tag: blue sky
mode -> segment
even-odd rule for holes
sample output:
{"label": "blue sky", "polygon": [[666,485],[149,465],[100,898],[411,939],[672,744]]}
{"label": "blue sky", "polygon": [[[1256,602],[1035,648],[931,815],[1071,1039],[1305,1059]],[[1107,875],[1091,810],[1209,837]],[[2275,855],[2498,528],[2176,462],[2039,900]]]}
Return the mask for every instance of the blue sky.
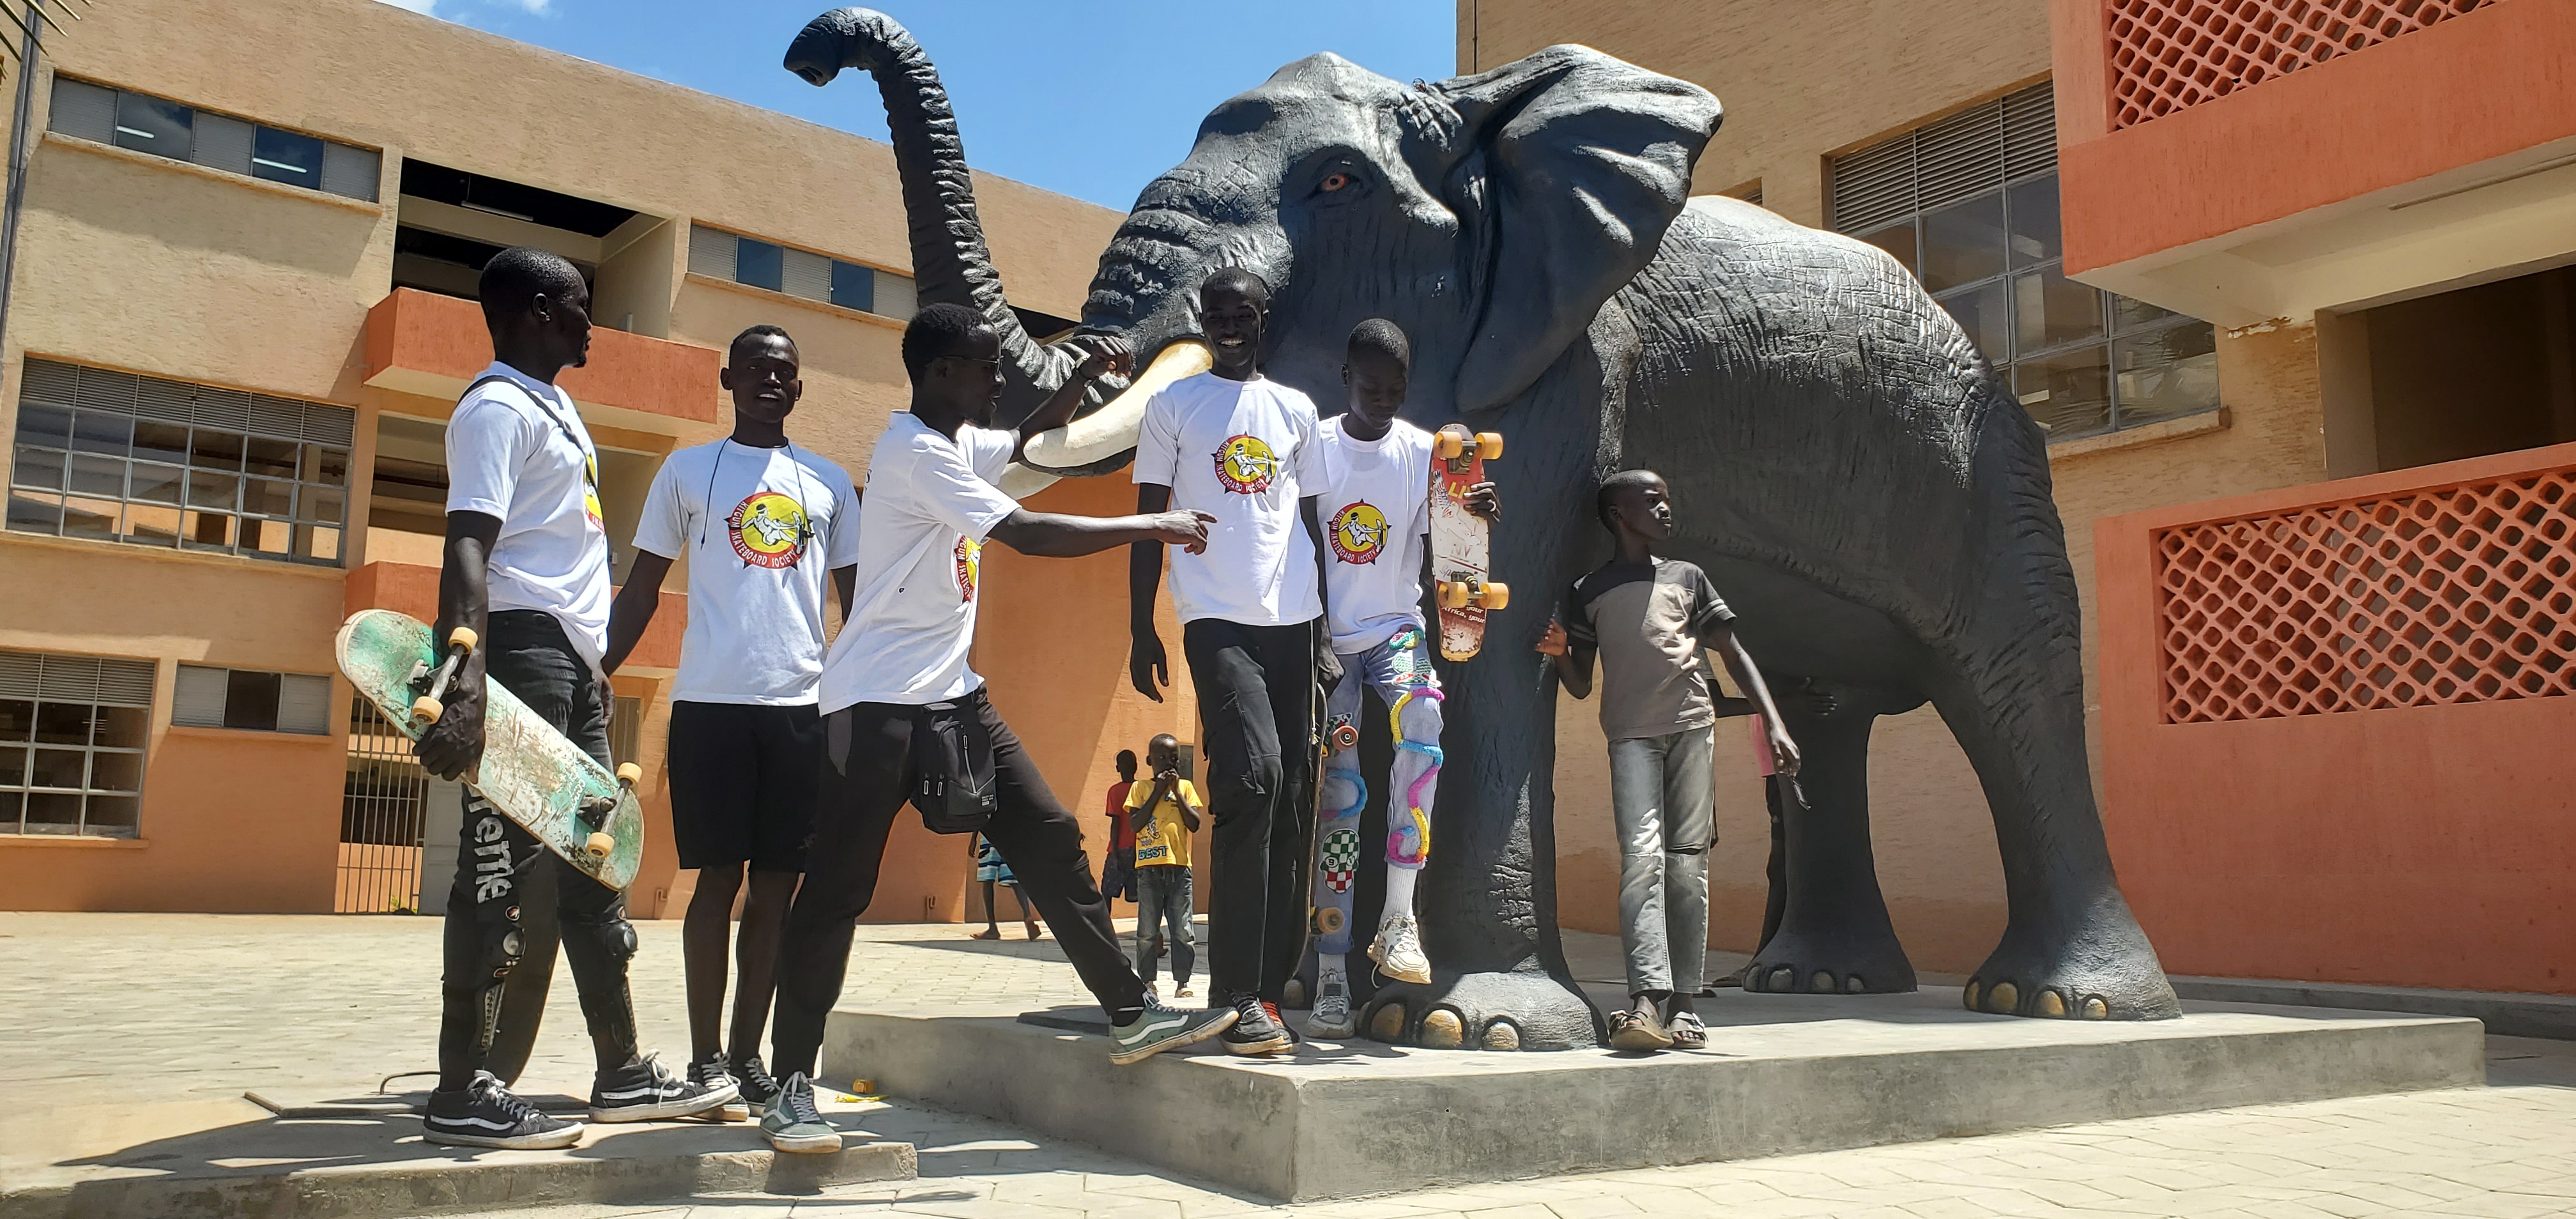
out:
{"label": "blue sky", "polygon": [[[1398,80],[1446,78],[1455,72],[1455,5],[1445,0],[1074,0],[887,0],[887,9],[924,45],[952,94],[971,163],[978,168],[1124,211],[1146,182],[1184,157],[1200,120],[1218,101],[1256,85],[1283,62],[1328,49]],[[831,0],[385,0],[512,38],[875,138],[886,138],[881,102],[866,77],[846,74],[827,89],[813,89],[778,66],[793,35]]]}

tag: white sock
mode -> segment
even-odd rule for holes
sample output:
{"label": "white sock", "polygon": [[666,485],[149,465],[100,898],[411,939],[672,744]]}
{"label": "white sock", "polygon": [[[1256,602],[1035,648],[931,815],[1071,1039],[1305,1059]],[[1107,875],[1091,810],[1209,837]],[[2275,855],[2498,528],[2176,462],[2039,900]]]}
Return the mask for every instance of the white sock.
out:
{"label": "white sock", "polygon": [[1326,954],[1318,952],[1318,977],[1319,991],[1324,981],[1340,981],[1347,985],[1346,954]]}
{"label": "white sock", "polygon": [[1420,870],[1389,866],[1386,870],[1386,885],[1381,917],[1381,925],[1398,916],[1412,916],[1414,912],[1414,889]]}

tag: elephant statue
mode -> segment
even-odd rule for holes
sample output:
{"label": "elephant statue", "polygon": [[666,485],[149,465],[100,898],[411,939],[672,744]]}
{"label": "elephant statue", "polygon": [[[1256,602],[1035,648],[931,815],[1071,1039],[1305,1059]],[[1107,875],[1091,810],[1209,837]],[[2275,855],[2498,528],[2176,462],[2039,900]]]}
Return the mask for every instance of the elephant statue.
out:
{"label": "elephant statue", "polygon": [[[1569,44],[1476,75],[1404,85],[1325,53],[1299,60],[1209,113],[1186,160],[1147,185],[1102,256],[1081,328],[1127,336],[1144,367],[1195,333],[1195,286],[1217,266],[1245,266],[1274,286],[1264,373],[1333,404],[1347,334],[1366,317],[1395,320],[1414,345],[1408,417],[1430,428],[1456,419],[1507,436],[1508,522],[1492,536],[1496,575],[1532,593],[1561,588],[1608,550],[1590,503],[1602,475],[1645,464],[1666,475],[1683,525],[1669,552],[1703,567],[1740,616],[1739,633],[1767,672],[1833,691],[1830,710],[1787,723],[1805,750],[1808,811],[1790,820],[1784,921],[1748,974],[1754,990],[1877,994],[1915,988],[1873,874],[1865,784],[1871,719],[1930,702],[1978,773],[1996,827],[2010,910],[2002,941],[1963,989],[1969,1009],[2035,1017],[2161,1019],[2180,1012],[2159,961],[2117,887],[2089,781],[2079,660],[2079,608],[2041,431],[1947,313],[1884,252],[1729,198],[1689,196],[1693,165],[1720,122],[1719,102],[1702,88]],[[1490,618],[1484,656],[1445,668],[1448,755],[1421,911],[1435,982],[1381,987],[1362,1021],[1396,1040],[1535,1050],[1597,1045],[1600,1020],[1568,975],[1554,918],[1554,680],[1534,649],[1553,598],[1524,594]],[[923,302],[953,300],[980,309],[1005,336],[1005,419],[1043,400],[1076,358],[1030,340],[1007,307],[980,233],[954,120],[931,63],[884,15],[848,8],[819,18],[798,37],[786,65],[818,86],[851,66],[874,74],[887,107]],[[1032,445],[1025,480],[1113,471],[1128,461],[1141,404],[1109,385],[1059,444]]]}

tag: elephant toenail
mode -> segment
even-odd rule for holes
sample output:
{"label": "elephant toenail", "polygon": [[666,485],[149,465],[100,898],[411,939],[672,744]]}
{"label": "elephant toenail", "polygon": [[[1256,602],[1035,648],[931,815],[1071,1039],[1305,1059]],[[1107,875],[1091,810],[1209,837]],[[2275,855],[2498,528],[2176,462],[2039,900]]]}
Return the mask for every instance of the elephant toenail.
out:
{"label": "elephant toenail", "polygon": [[1505,1020],[1495,1020],[1487,1029],[1483,1038],[1483,1048],[1490,1051],[1517,1051],[1520,1047],[1520,1039],[1516,1026]]}
{"label": "elephant toenail", "polygon": [[1981,983],[1973,978],[1963,988],[1963,1003],[1966,1009],[1972,1011],[1980,1011],[1980,1001]]}
{"label": "elephant toenail", "polygon": [[1836,988],[1834,978],[1830,972],[1819,970],[1813,974],[1810,980],[1810,989],[1812,993],[1832,993]]}
{"label": "elephant toenail", "polygon": [[2101,996],[2088,996],[2083,1000],[2080,1010],[2082,1018],[2090,1020],[2107,1020],[2110,1014],[2107,1003]]}
{"label": "elephant toenail", "polygon": [[1795,986],[1796,979],[1793,968],[1783,965],[1773,970],[1768,977],[1765,990],[1787,993]]}
{"label": "elephant toenail", "polygon": [[1425,1048],[1456,1049],[1463,1043],[1463,1023],[1456,1012],[1443,1008],[1434,1010],[1423,1019],[1418,1034],[1418,1044]]}
{"label": "elephant toenail", "polygon": [[2058,991],[2051,989],[2044,989],[2038,994],[2035,1006],[2036,1015],[2054,1018],[2063,1017],[2068,1013],[2065,1001]]}
{"label": "elephant toenail", "polygon": [[1862,993],[1865,989],[1864,979],[1857,975],[1846,976],[1844,989],[1848,993]]}
{"label": "elephant toenail", "polygon": [[1988,993],[1986,1011],[1997,1014],[2016,1014],[2019,995],[2017,987],[2014,983],[2007,981],[1995,983]]}
{"label": "elephant toenail", "polygon": [[1369,1026],[1369,1035],[1376,1040],[1392,1043],[1397,1042],[1403,1034],[1405,1022],[1405,1011],[1400,1003],[1390,1002],[1381,1006],[1372,1017]]}

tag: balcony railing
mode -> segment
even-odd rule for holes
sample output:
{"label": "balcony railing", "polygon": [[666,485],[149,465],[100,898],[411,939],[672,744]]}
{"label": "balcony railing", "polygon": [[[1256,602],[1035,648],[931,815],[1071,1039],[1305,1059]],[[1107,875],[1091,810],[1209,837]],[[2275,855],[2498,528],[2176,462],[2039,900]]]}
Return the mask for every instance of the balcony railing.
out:
{"label": "balcony railing", "polygon": [[2113,130],[2130,127],[2419,30],[2494,3],[2499,0],[2106,0],[2105,15],[2111,81]]}
{"label": "balcony railing", "polygon": [[[720,354],[713,349],[595,327],[587,365],[564,370],[558,383],[576,399],[587,422],[665,435],[687,435],[714,424],[718,418]],[[479,305],[472,301],[399,287],[369,310],[364,339],[366,385],[431,398],[454,399],[492,363],[493,351]]]}

